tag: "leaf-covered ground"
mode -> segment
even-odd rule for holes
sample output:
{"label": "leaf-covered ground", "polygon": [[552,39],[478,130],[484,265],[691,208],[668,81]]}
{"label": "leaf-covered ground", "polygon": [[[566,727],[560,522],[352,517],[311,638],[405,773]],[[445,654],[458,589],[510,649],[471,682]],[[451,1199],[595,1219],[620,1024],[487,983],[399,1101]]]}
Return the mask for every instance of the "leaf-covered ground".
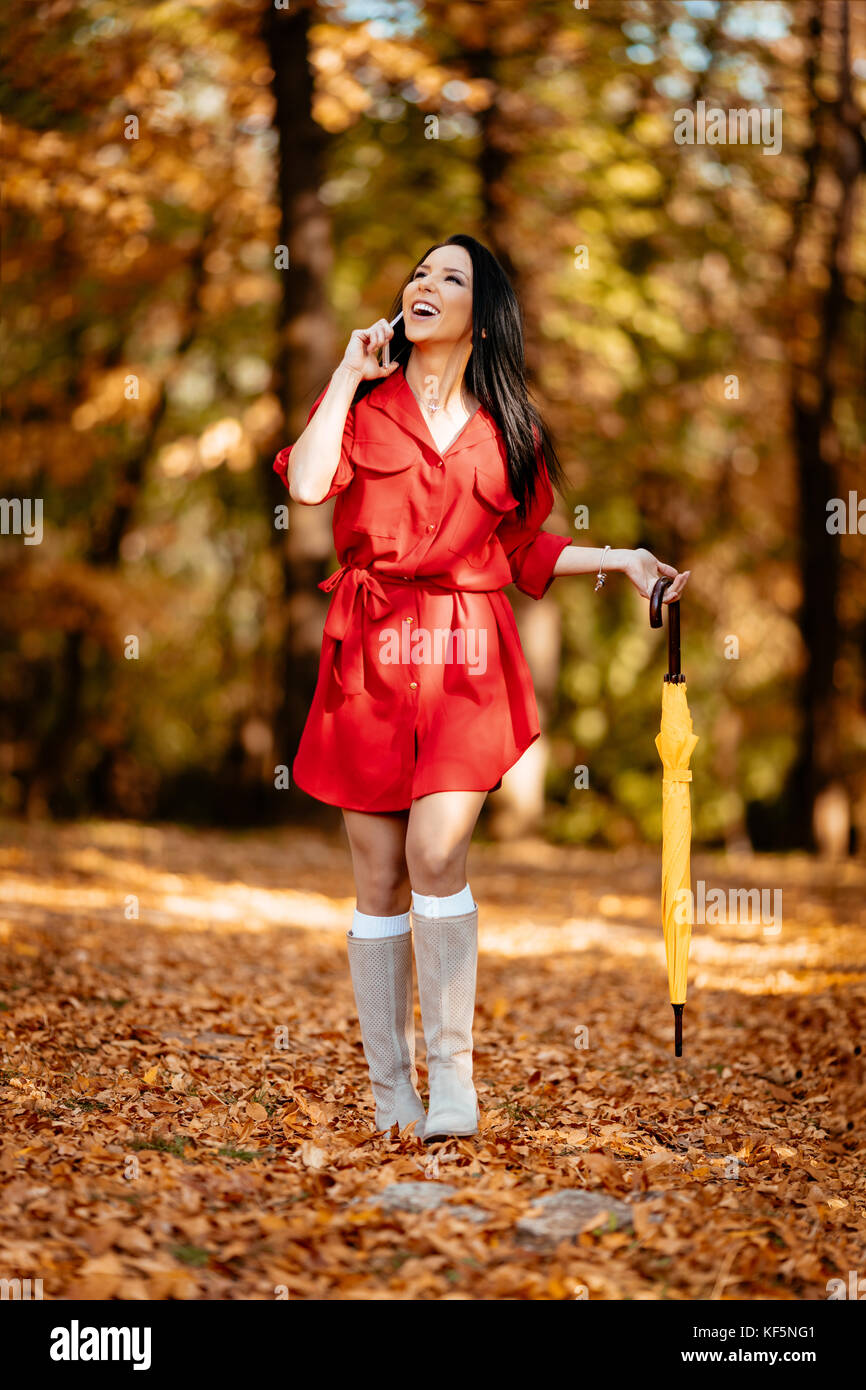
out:
{"label": "leaf-covered ground", "polygon": [[[866,864],[822,865],[805,858],[692,856],[692,876],[714,887],[783,889],[783,928],[733,920],[695,930],[683,1059],[675,1059],[658,913],[659,857],[649,849],[608,854],[531,843],[473,848],[469,876],[481,913],[475,1059],[484,1130],[475,1138],[427,1147],[408,1135],[376,1135],[343,941],[354,901],[343,837],[310,830],[234,836],[121,823],[30,827],[7,822],[0,833],[1,1128],[0,1277],[42,1278],[45,1298],[194,1299],[826,1299],[828,1279],[863,1268],[865,1186],[862,1150],[865,1093],[861,1042],[866,996]],[[603,1199],[578,1230],[527,1235],[539,1197],[579,1189]],[[421,1087],[426,1080],[418,1010]],[[434,1205],[417,1211],[419,1188]]]}

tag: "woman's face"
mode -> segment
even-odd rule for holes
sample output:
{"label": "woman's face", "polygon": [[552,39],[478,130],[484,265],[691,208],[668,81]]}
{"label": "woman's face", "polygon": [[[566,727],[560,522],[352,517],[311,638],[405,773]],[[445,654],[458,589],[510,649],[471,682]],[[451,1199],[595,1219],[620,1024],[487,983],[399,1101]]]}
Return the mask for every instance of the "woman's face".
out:
{"label": "woman's face", "polygon": [[[471,337],[472,323],[472,263],[468,252],[459,245],[446,245],[433,250],[416,269],[403,294],[403,314],[406,336],[413,343],[455,343]],[[422,308],[418,305],[431,305],[433,310]]]}

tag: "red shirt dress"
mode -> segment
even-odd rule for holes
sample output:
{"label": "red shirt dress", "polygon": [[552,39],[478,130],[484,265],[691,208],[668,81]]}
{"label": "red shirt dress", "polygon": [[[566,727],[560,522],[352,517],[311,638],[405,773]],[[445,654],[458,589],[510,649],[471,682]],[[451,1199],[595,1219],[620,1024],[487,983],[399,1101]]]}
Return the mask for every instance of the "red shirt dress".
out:
{"label": "red shirt dress", "polygon": [[[510,491],[504,442],[493,417],[481,405],[441,456],[400,366],[348,411],[338,467],[326,498],[337,496],[332,527],[340,568],[318,587],[333,594],[324,629],[318,683],[293,765],[295,783],[318,800],[350,810],[381,813],[407,810],[415,798],[447,790],[491,790],[540,733],[534,690],[510,604],[501,590],[512,582],[524,593],[539,600],[550,586],[557,557],[572,540],[540,530],[553,505],[553,493],[544,464],[535,499],[522,523],[516,519],[516,500]],[[273,467],[286,484],[290,446],[277,453]],[[324,390],[311,408],[309,421],[324,396]]]}

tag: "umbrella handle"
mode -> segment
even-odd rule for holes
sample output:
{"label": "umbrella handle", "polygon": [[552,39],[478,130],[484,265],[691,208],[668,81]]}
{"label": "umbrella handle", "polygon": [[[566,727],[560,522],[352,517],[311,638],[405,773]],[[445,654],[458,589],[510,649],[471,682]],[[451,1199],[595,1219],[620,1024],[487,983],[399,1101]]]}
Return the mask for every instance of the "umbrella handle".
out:
{"label": "umbrella handle", "polygon": [[649,616],[650,626],[655,628],[663,626],[663,609],[667,608],[668,618],[668,672],[663,679],[677,683],[685,682],[685,677],[681,670],[680,633],[680,600],[664,605],[662,601],[664,591],[673,581],[669,578],[662,577],[657,580],[650,597],[650,612]]}

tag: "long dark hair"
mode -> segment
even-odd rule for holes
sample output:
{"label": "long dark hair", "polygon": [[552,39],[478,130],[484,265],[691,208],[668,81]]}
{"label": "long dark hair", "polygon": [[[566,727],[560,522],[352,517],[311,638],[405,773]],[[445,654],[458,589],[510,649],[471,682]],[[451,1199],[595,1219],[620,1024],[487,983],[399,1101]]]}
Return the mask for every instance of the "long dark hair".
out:
{"label": "long dark hair", "polygon": [[[517,516],[522,520],[535,493],[540,472],[537,459],[535,430],[550,479],[554,486],[563,486],[563,471],[551,437],[542,417],[529,399],[526,385],[522,311],[517,296],[501,264],[485,246],[469,235],[458,234],[432,246],[418,259],[395,297],[387,318],[392,319],[401,311],[403,292],[418,268],[434,250],[447,245],[461,246],[470,256],[473,268],[472,351],[465,369],[465,381],[470,391],[491,415],[501,431],[506,450],[511,490],[518,502]],[[406,363],[413,345],[407,338],[403,318],[395,326],[390,345],[390,360]],[[382,379],[361,382],[353,399],[353,405],[378,386]]]}

